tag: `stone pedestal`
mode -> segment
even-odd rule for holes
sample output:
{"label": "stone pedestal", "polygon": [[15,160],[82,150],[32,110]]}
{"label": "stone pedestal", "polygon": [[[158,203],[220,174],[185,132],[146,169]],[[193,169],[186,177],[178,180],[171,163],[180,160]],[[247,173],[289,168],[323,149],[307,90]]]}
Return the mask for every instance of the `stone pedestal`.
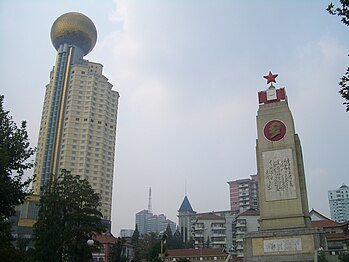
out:
{"label": "stone pedestal", "polygon": [[314,228],[294,228],[290,229],[270,230],[249,233],[245,235],[244,242],[244,261],[249,262],[295,262],[293,261],[306,262],[315,261],[316,251],[321,247],[326,249],[326,239],[324,234],[321,230]]}

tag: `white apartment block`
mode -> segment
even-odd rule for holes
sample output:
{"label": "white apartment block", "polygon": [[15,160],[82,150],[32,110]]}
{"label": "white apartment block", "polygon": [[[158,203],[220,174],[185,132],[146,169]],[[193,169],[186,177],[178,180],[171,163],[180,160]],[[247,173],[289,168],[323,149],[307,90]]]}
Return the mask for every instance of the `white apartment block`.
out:
{"label": "white apartment block", "polygon": [[349,221],[349,188],[347,185],[343,184],[341,187],[335,190],[329,190],[328,193],[329,205],[330,207],[331,219],[337,222],[345,222]]}

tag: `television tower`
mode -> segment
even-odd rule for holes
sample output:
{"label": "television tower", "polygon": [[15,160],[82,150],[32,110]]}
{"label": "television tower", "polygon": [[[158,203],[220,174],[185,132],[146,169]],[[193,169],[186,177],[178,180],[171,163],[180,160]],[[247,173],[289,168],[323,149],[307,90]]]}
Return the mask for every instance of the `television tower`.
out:
{"label": "television tower", "polygon": [[148,206],[148,212],[151,213],[152,213],[152,209],[151,196],[151,188],[150,186],[149,191]]}

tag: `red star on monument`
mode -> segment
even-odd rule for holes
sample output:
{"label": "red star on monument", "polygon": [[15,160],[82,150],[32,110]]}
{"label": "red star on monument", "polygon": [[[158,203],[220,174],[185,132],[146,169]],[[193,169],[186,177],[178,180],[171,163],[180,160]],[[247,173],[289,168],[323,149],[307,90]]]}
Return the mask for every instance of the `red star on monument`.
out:
{"label": "red star on monument", "polygon": [[276,80],[275,80],[278,75],[279,74],[274,74],[276,75],[272,74],[269,70],[269,74],[265,76],[263,76],[266,80],[267,78],[267,83],[268,85],[271,81],[272,82],[276,83]]}

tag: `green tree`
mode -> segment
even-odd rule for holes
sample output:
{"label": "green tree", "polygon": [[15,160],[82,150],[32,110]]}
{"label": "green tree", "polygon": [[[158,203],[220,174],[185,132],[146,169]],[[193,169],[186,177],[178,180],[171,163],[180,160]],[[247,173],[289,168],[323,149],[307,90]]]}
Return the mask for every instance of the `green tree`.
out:
{"label": "green tree", "polygon": [[326,258],[326,254],[323,250],[319,252],[318,255],[318,261],[321,262],[328,262],[328,260]]}
{"label": "green tree", "polygon": [[170,248],[173,249],[179,249],[183,248],[184,245],[181,233],[180,232],[178,226],[173,236],[173,242]]}
{"label": "green tree", "polygon": [[153,233],[149,233],[151,234],[144,234],[140,240],[138,246],[140,254],[139,255],[141,260],[143,259],[147,261],[161,261],[159,257],[161,246],[160,240],[157,234]]}
{"label": "green tree", "polygon": [[190,239],[184,243],[184,248],[194,248],[194,244],[195,242],[193,238],[194,237],[190,237]]}
{"label": "green tree", "polygon": [[343,262],[349,262],[349,252],[342,252],[341,254],[340,252],[339,259],[340,261]]}
{"label": "green tree", "polygon": [[135,230],[131,238],[131,243],[135,248],[135,252],[134,256],[135,255],[134,259],[135,261],[139,261],[140,259],[139,244],[140,234],[138,229],[138,225],[136,224]]}
{"label": "green tree", "polygon": [[166,243],[165,248],[166,246],[165,250],[170,249],[172,249],[173,245],[173,234],[171,229],[170,224],[167,224],[167,225],[166,229],[164,233],[166,236]]}
{"label": "green tree", "polygon": [[21,204],[30,193],[29,186],[32,180],[31,178],[24,178],[24,172],[33,167],[33,162],[29,160],[34,153],[34,149],[30,148],[27,131],[26,130],[26,123],[24,120],[18,128],[8,111],[3,108],[4,96],[0,95],[0,256],[8,261],[11,261],[10,257],[16,256],[16,252],[10,242],[14,240],[11,235],[11,227],[12,225],[9,219],[15,212],[15,206]]}
{"label": "green tree", "polygon": [[73,176],[67,170],[62,170],[60,176],[52,183],[47,188],[40,200],[40,206],[38,220],[34,227],[34,234],[35,248],[38,261],[88,261],[91,257],[92,247],[87,246],[87,241],[93,232],[100,233],[106,229],[102,223],[102,214],[97,210],[100,206],[100,198],[99,194],[95,193],[88,181],[84,179],[80,179],[80,176]]}
{"label": "green tree", "polygon": [[116,243],[112,246],[110,254],[110,257],[108,261],[113,262],[126,262],[128,259],[125,254],[125,246],[126,240],[123,238],[118,237]]}
{"label": "green tree", "polygon": [[138,228],[138,225],[136,224],[135,230],[131,238],[131,244],[135,246],[139,245],[138,244],[139,238],[140,236]]}
{"label": "green tree", "polygon": [[[333,3],[330,3],[327,8],[327,10],[331,15],[335,15],[340,17],[344,25],[349,26],[349,1],[347,0],[340,0],[340,2],[341,6],[339,6],[335,7]],[[341,78],[339,83],[340,87],[339,94],[343,97],[345,101],[342,103],[347,106],[346,107],[346,111],[349,112],[349,67],[348,67],[343,77]]]}

